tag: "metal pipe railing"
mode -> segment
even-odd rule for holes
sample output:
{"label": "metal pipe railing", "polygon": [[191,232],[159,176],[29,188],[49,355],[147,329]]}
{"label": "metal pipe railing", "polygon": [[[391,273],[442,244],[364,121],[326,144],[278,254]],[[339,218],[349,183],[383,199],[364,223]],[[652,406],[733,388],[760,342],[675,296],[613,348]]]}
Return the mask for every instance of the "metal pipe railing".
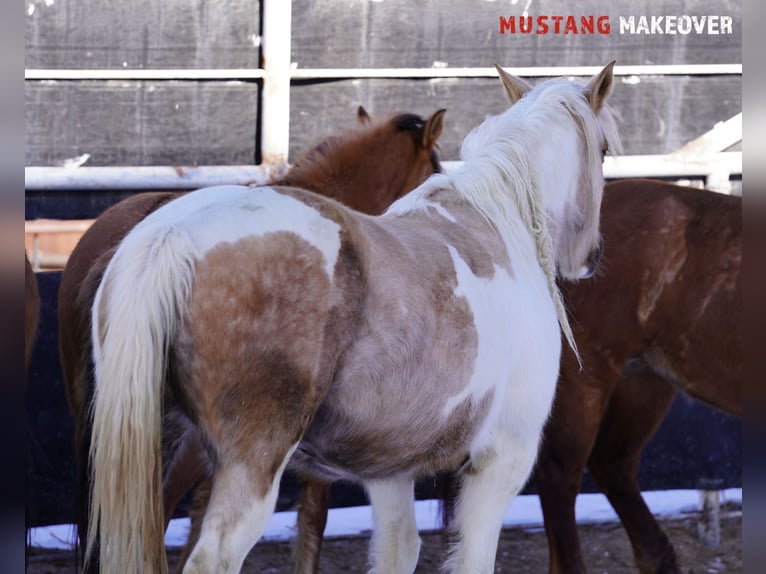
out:
{"label": "metal pipe railing", "polygon": [[[281,176],[288,167],[286,163],[251,166],[210,166],[188,167],[143,166],[83,167],[72,168],[60,167],[25,167],[25,189],[32,191],[57,190],[186,190],[222,184],[262,185]],[[713,153],[682,157],[673,154],[606,157],[604,165],[604,173],[606,178],[650,177],[706,177],[716,174],[716,179],[721,179],[720,174],[731,175],[742,175],[742,151]],[[446,161],[442,163],[448,172],[460,165],[460,161]]]}
{"label": "metal pipe railing", "polygon": [[93,167],[25,167],[25,189],[32,191],[47,191],[80,190],[87,191],[110,190],[187,190],[221,184],[262,185],[281,176],[286,170],[286,164],[262,164],[258,165],[178,167],[160,166],[115,166]]}
{"label": "metal pipe railing", "polygon": [[[250,81],[266,78],[272,70],[272,61],[266,57],[267,33],[264,28],[264,68],[200,69],[25,69],[25,80],[32,81],[55,80],[66,81],[89,80],[235,80]],[[472,78],[497,77],[497,72],[494,67],[461,67],[397,68],[301,68],[291,65],[288,58],[287,64],[283,64],[283,74],[294,80],[333,79],[416,78],[430,79],[443,78]],[[671,65],[632,65],[614,66],[614,76],[655,76],[742,75],[742,64],[675,64]],[[513,74],[525,77],[591,76],[601,70],[600,66],[566,66],[518,67],[508,66],[507,70]],[[286,36],[268,39],[270,46],[269,53],[278,55],[281,48],[273,46],[273,42],[284,43]],[[265,11],[271,2],[264,4]]]}

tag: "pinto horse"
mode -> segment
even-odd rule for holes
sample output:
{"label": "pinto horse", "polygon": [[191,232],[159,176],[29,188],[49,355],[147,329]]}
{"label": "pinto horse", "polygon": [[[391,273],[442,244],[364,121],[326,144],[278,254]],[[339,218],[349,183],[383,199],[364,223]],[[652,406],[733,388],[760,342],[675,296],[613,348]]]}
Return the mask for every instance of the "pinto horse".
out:
{"label": "pinto horse", "polygon": [[421,546],[414,519],[413,492],[415,477],[463,466],[456,521],[458,535],[447,566],[454,572],[492,572],[503,514],[532,469],[558,377],[562,330],[573,343],[555,276],[580,279],[594,272],[600,252],[599,211],[603,189],[602,152],[618,144],[614,122],[605,102],[612,84],[612,62],[585,86],[557,78],[534,87],[498,69],[512,107],[473,130],[462,145],[463,166],[453,175],[434,175],[378,217],[361,214],[322,196],[293,187],[219,187],[195,191],[150,214],[123,239],[108,266],[93,303],[93,347],[96,379],[91,454],[94,470],[88,552],[97,544],[103,570],[164,572],[161,437],[164,402],[176,401],[188,417],[189,432],[200,432],[214,467],[212,492],[197,541],[184,572],[237,572],[272,514],[281,476],[288,463],[311,477],[361,481],[370,496],[375,524],[371,547],[372,572],[413,572]]}
{"label": "pinto horse", "polygon": [[[338,200],[363,212],[379,214],[395,200],[441,169],[436,152],[436,143],[443,129],[444,110],[439,110],[426,120],[414,114],[398,114],[383,118],[373,118],[360,106],[358,110],[358,126],[327,139],[297,161],[277,184],[307,189]],[[119,242],[146,216],[182,194],[175,192],[139,193],[116,204],[103,213],[85,233],[71,255],[62,277],[59,293],[59,335],[62,372],[69,406],[75,421],[75,449],[78,468],[80,499],[77,510],[80,541],[84,544],[88,526],[84,503],[88,498],[90,474],[87,457],[90,441],[88,409],[93,390],[91,356],[91,330],[90,313],[97,288]],[[167,430],[165,485],[165,521],[169,521],[178,502],[189,490],[209,473],[209,464],[199,442],[188,437],[183,442],[174,437],[173,417],[168,417]],[[315,489],[309,488],[304,497],[312,497]],[[304,524],[303,532],[312,532]]]}
{"label": "pinto horse", "polygon": [[586,281],[561,284],[582,356],[582,371],[574,355],[565,351],[552,417],[546,428],[535,475],[549,542],[551,573],[585,573],[573,509],[585,465],[620,517],[630,539],[638,567],[642,573],[677,573],[681,571],[671,544],[643,500],[636,479],[641,450],[656,431],[678,390],[741,417],[743,383],[741,276],[742,243],[741,198],[649,180],[626,180],[608,184],[604,193],[601,222],[605,249],[600,274]]}

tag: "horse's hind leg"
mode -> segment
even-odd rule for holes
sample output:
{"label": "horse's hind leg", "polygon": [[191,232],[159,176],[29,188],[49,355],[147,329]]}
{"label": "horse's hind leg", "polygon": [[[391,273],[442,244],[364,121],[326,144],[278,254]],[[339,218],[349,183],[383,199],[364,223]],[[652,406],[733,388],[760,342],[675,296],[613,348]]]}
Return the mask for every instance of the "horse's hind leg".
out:
{"label": "horse's hind leg", "polygon": [[166,461],[163,476],[163,495],[165,527],[166,530],[177,506],[186,494],[199,483],[209,476],[211,471],[211,465],[197,431],[184,416],[172,410],[164,416],[163,427],[163,460]]}
{"label": "horse's hind leg", "polygon": [[414,480],[404,477],[396,477],[390,479],[370,481],[365,482],[373,513],[374,528],[370,546],[370,574],[411,574],[415,569],[418,559],[421,543],[417,529],[414,513]]}
{"label": "horse's hind leg", "polygon": [[671,574],[680,572],[672,545],[643,500],[636,478],[641,452],[644,446],[657,430],[677,392],[672,386],[642,365],[633,365],[627,368],[611,398],[588,463],[592,475],[620,517],[633,546],[636,563],[643,574]]}
{"label": "horse's hind leg", "polygon": [[[323,535],[327,520],[330,488],[330,483],[315,481],[308,481],[303,485],[298,511],[297,535],[294,541],[294,574],[319,574],[319,560]],[[184,547],[176,569],[177,574],[182,572],[192,550],[198,541],[200,536],[202,520],[209,502],[212,485],[212,477],[204,480],[196,487],[192,504],[189,513],[191,525],[188,539]]]}
{"label": "horse's hind leg", "polygon": [[493,574],[499,536],[505,515],[511,501],[524,485],[529,475],[537,453],[538,442],[536,437],[528,437],[528,441],[507,437],[498,441],[499,448],[494,452],[471,462],[471,467],[464,476],[456,508],[455,525],[457,540],[444,569],[451,574]]}
{"label": "horse's hind leg", "polygon": [[203,519],[210,499],[213,481],[212,476],[209,476],[196,486],[193,493],[192,502],[189,510],[190,528],[187,540],[180,556],[175,570],[177,574],[181,573],[193,549],[196,545],[200,536]]}
{"label": "horse's hind leg", "polygon": [[326,525],[328,513],[330,487],[329,483],[311,480],[307,480],[302,487],[298,509],[297,532],[293,547],[294,569],[294,574],[319,574],[319,559],[323,535]]}
{"label": "horse's hind leg", "polygon": [[[203,522],[199,538],[183,569],[184,574],[234,574],[239,572],[248,553],[263,533],[275,507],[280,480],[285,467],[296,447],[297,443],[281,454],[281,464],[270,473],[262,469],[262,465],[249,465],[242,461],[228,461],[217,465],[210,499]],[[273,445],[253,443],[254,452],[259,452],[273,460],[268,451]]]}

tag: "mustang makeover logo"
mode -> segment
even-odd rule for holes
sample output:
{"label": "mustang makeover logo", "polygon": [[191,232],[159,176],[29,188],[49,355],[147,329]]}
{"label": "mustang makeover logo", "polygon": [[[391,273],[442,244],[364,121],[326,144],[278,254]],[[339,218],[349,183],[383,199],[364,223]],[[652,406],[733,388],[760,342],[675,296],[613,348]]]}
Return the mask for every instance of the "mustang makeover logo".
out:
{"label": "mustang makeover logo", "polygon": [[[619,34],[667,34],[671,35],[706,34],[713,35],[733,33],[733,20],[731,16],[713,15],[662,15],[658,16],[633,15],[629,16],[620,16],[617,28]],[[539,34],[578,35],[595,34],[608,35],[614,31],[608,15],[597,16],[593,15],[582,16],[568,15],[523,15],[519,16],[499,17],[499,29],[501,34]]]}

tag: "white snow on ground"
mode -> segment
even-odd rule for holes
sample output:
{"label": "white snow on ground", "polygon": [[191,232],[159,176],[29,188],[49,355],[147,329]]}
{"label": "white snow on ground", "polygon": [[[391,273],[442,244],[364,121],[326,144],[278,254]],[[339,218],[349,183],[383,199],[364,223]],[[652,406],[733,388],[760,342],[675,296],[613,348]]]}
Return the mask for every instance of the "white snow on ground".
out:
{"label": "white snow on ground", "polygon": [[[645,491],[643,496],[653,514],[664,518],[681,516],[699,509],[700,494],[697,490]],[[330,509],[325,537],[351,536],[370,533],[372,522],[370,507],[359,507]],[[523,495],[516,498],[506,514],[504,525],[534,529],[541,528],[543,523],[539,499],[536,495]],[[577,497],[576,514],[578,523],[592,523],[615,522],[619,519],[603,494],[582,494]],[[31,529],[31,545],[36,547],[66,549],[72,548],[76,530],[72,524],[65,524]],[[262,539],[273,541],[289,540],[293,537],[296,520],[296,511],[274,513]],[[438,530],[440,523],[438,502],[433,500],[415,502],[417,524],[420,531]],[[185,542],[189,526],[188,518],[172,519],[165,538],[167,546],[182,546]],[[742,488],[722,490],[722,502],[742,503]]]}

